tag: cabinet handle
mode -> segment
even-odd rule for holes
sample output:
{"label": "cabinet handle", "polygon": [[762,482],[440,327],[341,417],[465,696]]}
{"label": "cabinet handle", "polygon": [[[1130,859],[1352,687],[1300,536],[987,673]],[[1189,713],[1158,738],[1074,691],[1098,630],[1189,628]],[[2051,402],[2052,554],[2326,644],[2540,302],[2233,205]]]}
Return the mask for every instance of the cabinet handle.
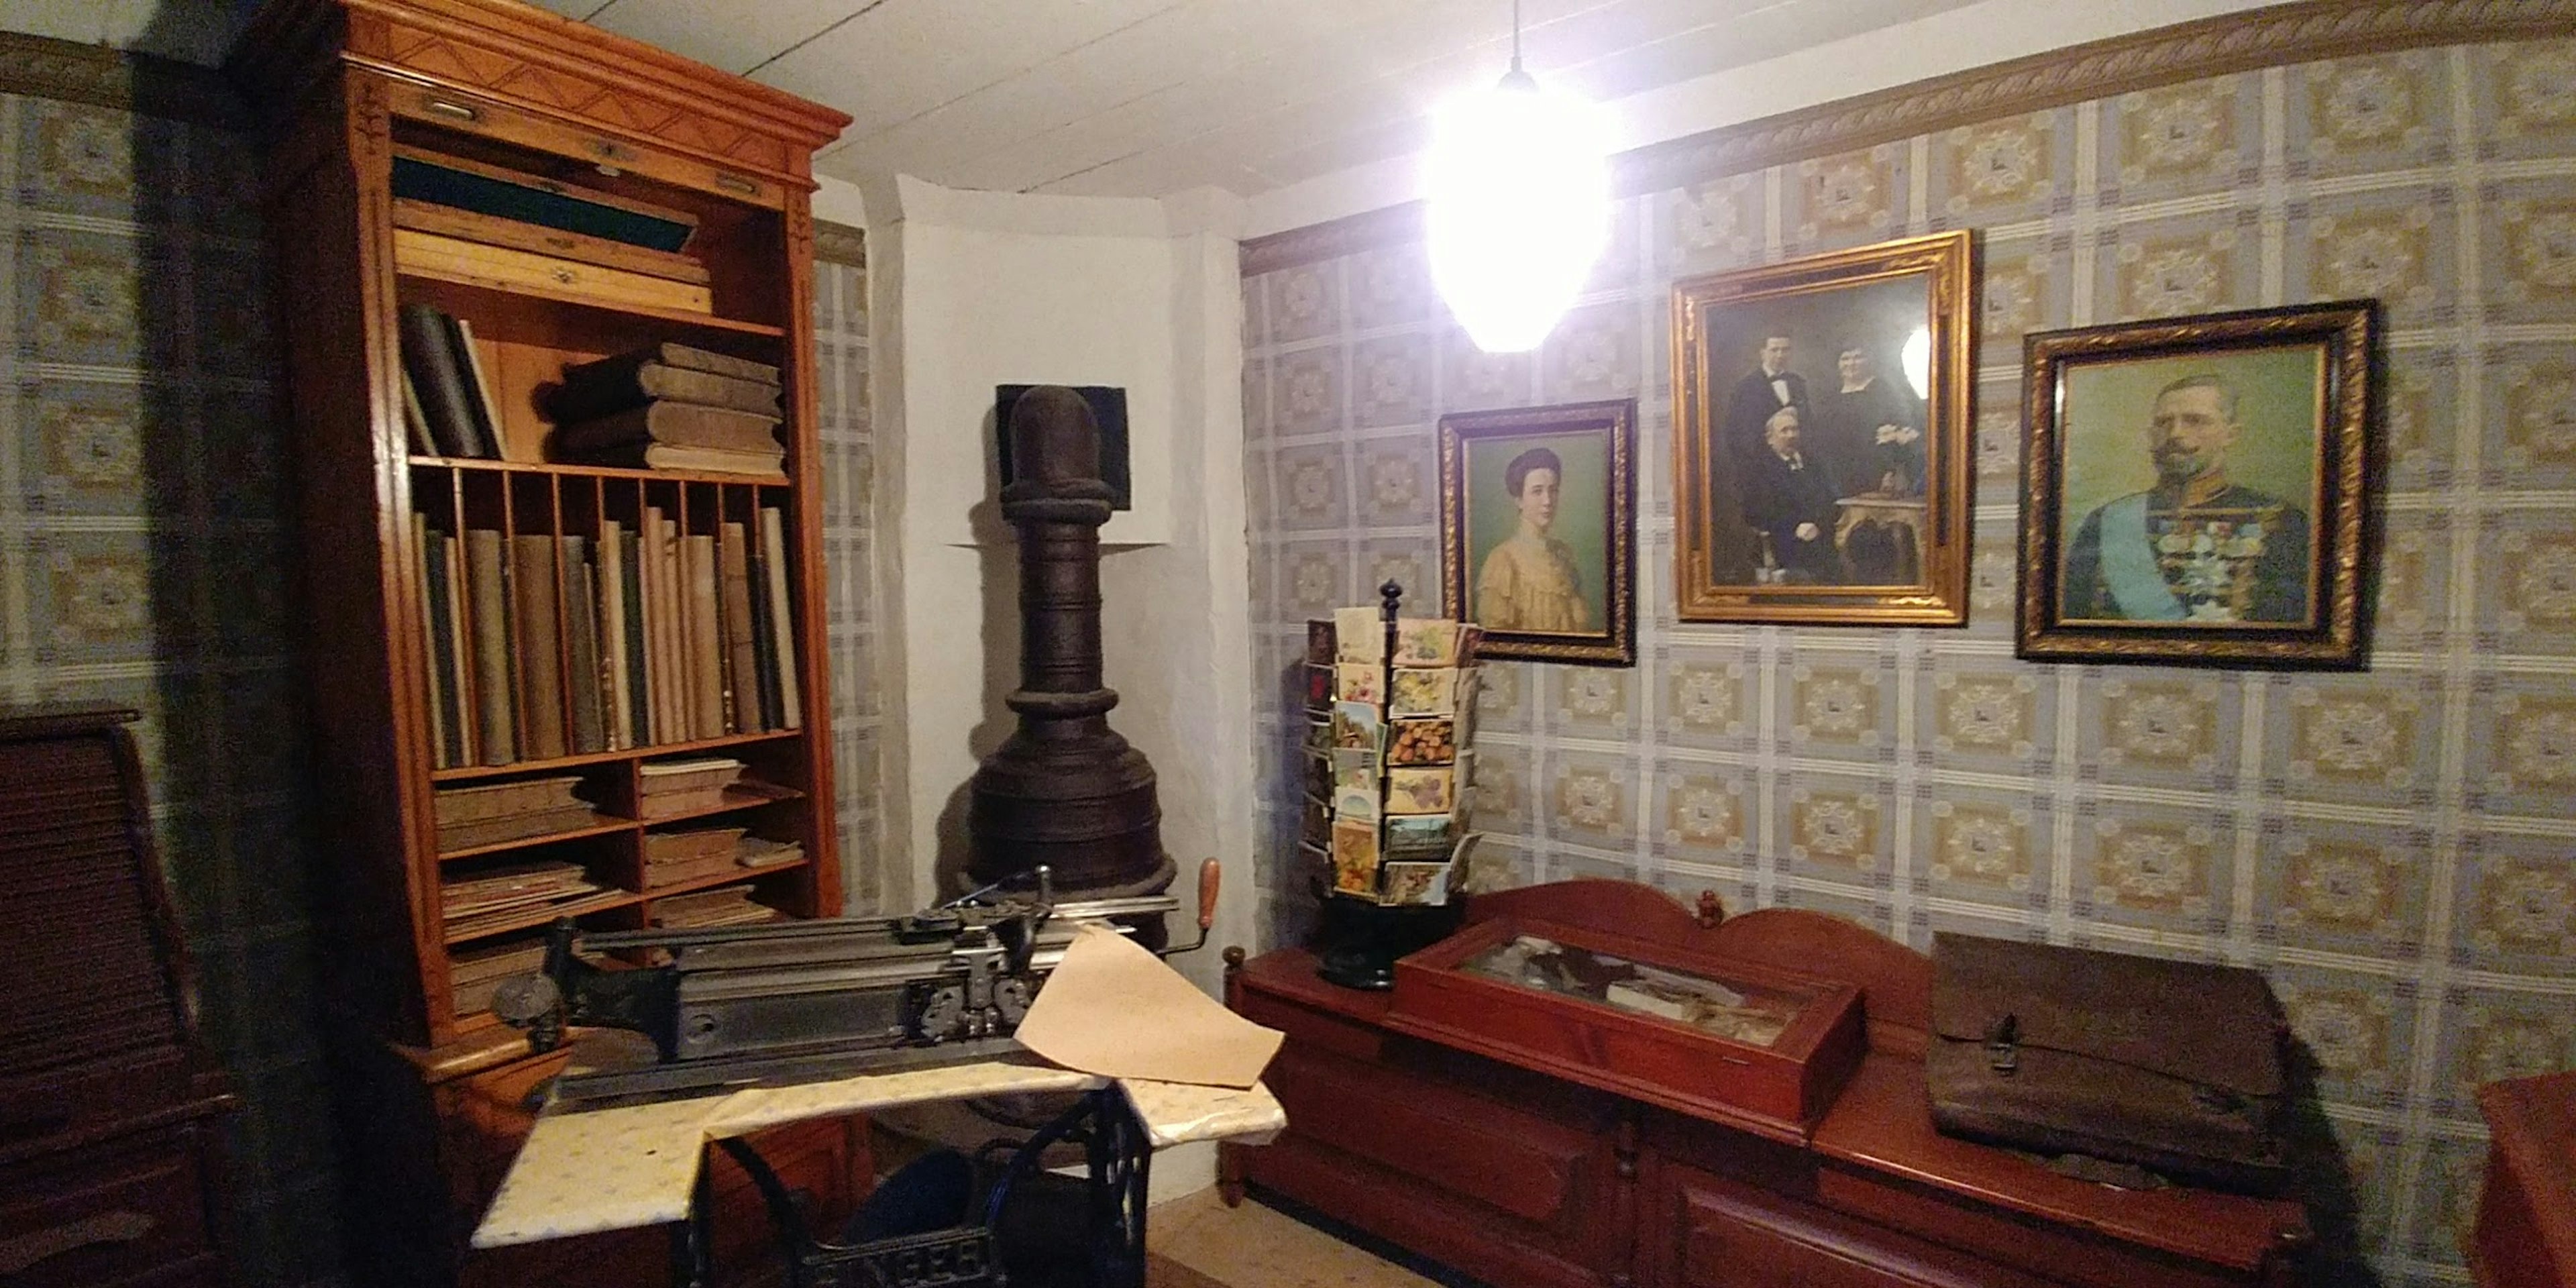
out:
{"label": "cabinet handle", "polygon": [[756,196],[760,191],[760,186],[754,181],[727,173],[720,172],[715,175],[715,181],[718,187],[737,193]]}
{"label": "cabinet handle", "polygon": [[469,105],[432,97],[423,99],[423,105],[429,111],[455,119],[470,122],[479,121],[480,115],[478,110]]}
{"label": "cabinet handle", "polygon": [[100,1243],[131,1243],[148,1235],[158,1223],[146,1213],[120,1210],[94,1215],[83,1219],[0,1242],[0,1275],[13,1275],[57,1256]]}

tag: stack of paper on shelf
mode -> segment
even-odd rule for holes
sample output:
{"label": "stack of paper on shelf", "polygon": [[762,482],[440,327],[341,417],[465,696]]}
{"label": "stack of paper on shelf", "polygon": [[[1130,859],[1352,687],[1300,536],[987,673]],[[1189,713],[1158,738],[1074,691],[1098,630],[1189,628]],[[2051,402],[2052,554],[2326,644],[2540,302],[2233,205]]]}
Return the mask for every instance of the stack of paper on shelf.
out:
{"label": "stack of paper on shelf", "polygon": [[581,864],[559,861],[541,861],[497,867],[448,877],[442,887],[442,914],[446,937],[457,939],[524,922],[538,910],[575,905],[602,889],[589,879]]}
{"label": "stack of paper on shelf", "polygon": [[568,775],[505,782],[439,788],[434,794],[433,811],[441,853],[584,829],[603,821],[590,805],[572,794],[582,779]]}
{"label": "stack of paper on shelf", "polygon": [[456,952],[452,958],[449,972],[455,1011],[459,1014],[488,1009],[493,992],[503,980],[513,976],[533,973],[541,968],[547,947],[543,935],[508,938]]}
{"label": "stack of paper on shelf", "polygon": [[755,836],[745,836],[736,847],[734,858],[740,868],[757,870],[789,864],[803,859],[802,844],[790,841],[778,841]]}
{"label": "stack of paper on shelf", "polygon": [[746,832],[741,826],[647,833],[644,846],[645,889],[653,890],[736,870],[736,851]]}
{"label": "stack of paper on shelf", "polygon": [[548,406],[557,426],[549,442],[555,460],[652,469],[740,474],[784,481],[784,450],[775,433],[782,419],[780,370],[775,366],[673,343],[663,343],[567,368]]}
{"label": "stack of paper on shelf", "polygon": [[654,922],[665,929],[691,929],[756,924],[783,919],[777,909],[752,901],[752,886],[734,885],[655,901]]}
{"label": "stack of paper on shelf", "polygon": [[746,766],[739,760],[721,757],[707,757],[682,760],[644,763],[638,767],[640,779],[640,815],[646,818],[664,817],[719,808],[728,803],[728,792],[741,782]]}

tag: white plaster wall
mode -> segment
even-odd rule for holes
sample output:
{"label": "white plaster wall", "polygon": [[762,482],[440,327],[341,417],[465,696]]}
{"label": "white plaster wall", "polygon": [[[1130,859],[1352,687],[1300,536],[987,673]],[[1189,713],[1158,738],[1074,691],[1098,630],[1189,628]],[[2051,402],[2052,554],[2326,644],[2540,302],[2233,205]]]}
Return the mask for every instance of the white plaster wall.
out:
{"label": "white plaster wall", "polygon": [[[965,786],[975,766],[1014,726],[1001,698],[1018,682],[1017,543],[998,515],[991,402],[996,383],[1112,384],[1128,390],[1135,504],[1104,528],[1104,679],[1123,696],[1109,721],[1157,767],[1165,846],[1182,868],[1185,898],[1200,860],[1215,856],[1231,872],[1212,945],[1243,941],[1251,925],[1251,725],[1240,397],[1239,201],[1204,191],[1159,202],[959,192],[907,179],[870,191],[873,316],[884,528],[896,535],[887,592],[900,611],[909,864],[899,880],[915,905],[946,895],[964,856]],[[1213,949],[1175,963],[1212,992],[1220,970]]]}

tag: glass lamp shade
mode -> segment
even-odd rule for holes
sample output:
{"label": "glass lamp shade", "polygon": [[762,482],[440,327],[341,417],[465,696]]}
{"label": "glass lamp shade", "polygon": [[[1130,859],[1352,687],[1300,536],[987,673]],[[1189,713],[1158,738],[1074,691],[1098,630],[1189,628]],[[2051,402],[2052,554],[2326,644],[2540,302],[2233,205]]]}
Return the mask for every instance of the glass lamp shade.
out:
{"label": "glass lamp shade", "polygon": [[1544,90],[1517,68],[1490,89],[1459,96],[1436,111],[1425,178],[1430,265],[1435,285],[1472,340],[1486,352],[1518,352],[1537,347],[1572,301],[1605,245],[1608,219],[1608,175],[1598,110],[1579,98]]}

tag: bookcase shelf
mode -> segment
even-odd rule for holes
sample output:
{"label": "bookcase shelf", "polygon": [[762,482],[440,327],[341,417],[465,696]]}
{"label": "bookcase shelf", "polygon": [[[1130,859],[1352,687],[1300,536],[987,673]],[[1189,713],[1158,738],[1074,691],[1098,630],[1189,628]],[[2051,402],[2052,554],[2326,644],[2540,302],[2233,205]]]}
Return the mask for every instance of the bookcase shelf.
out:
{"label": "bookcase shelf", "polygon": [[724,803],[697,809],[657,815],[641,820],[646,825],[657,826],[697,820],[801,800],[807,794],[795,789],[763,784],[759,795],[747,792],[729,797]]}
{"label": "bookcase shelf", "polygon": [[431,771],[432,780],[441,784],[483,779],[534,771],[581,768],[616,762],[682,754],[713,752],[750,745],[804,738],[801,729],[729,735],[717,738],[652,745],[537,760],[526,760],[496,765],[467,765]]}
{"label": "bookcase shelf", "polygon": [[631,906],[643,902],[643,895],[628,890],[611,890],[583,899],[531,909],[524,915],[496,920],[493,924],[478,927],[469,933],[441,935],[445,944],[452,945],[478,942],[548,925],[563,917],[577,917]]}
{"label": "bookcase shelf", "polygon": [[534,287],[504,287],[487,280],[411,267],[400,270],[397,276],[406,283],[437,284],[427,292],[471,309],[472,293],[508,301],[545,300],[567,310],[577,310],[627,322],[646,322],[668,338],[685,339],[694,336],[749,336],[775,339],[787,336],[787,329],[769,324],[735,320],[721,316],[603,300],[574,293]]}
{"label": "bookcase shelf", "polygon": [[609,819],[596,825],[562,832],[550,833],[437,852],[438,861],[443,864],[556,843],[634,832],[641,825],[633,819]]}
{"label": "bookcase shelf", "polygon": [[740,869],[649,888],[641,896],[647,902],[758,879],[776,873],[792,871],[807,864],[807,860],[801,858],[750,869]]}
{"label": "bookcase shelf", "polygon": [[412,455],[407,460],[416,468],[480,471],[504,474],[545,475],[567,478],[619,481],[696,483],[720,486],[784,490],[794,487],[793,478],[712,472],[645,469],[552,462],[536,462]]}

